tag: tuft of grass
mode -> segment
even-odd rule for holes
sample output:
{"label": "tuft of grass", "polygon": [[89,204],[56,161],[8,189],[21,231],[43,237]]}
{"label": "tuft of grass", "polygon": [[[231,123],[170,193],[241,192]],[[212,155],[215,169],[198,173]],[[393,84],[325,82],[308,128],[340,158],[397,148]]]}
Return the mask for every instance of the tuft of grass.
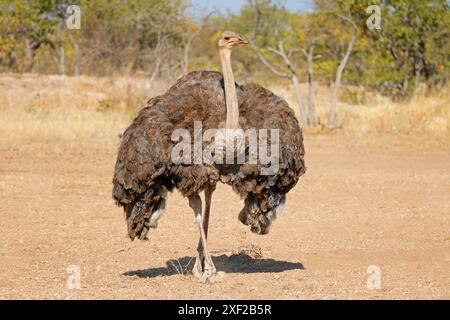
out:
{"label": "tuft of grass", "polygon": [[236,257],[249,257],[255,259],[259,259],[263,257],[262,249],[260,247],[253,245],[248,246],[250,247],[241,247],[231,253],[231,258]]}
{"label": "tuft of grass", "polygon": [[185,263],[181,262],[180,259],[174,259],[170,260],[167,262],[168,270],[173,272],[179,275],[187,275],[191,273],[192,265],[193,260],[194,262],[194,257],[190,257],[188,261]]}

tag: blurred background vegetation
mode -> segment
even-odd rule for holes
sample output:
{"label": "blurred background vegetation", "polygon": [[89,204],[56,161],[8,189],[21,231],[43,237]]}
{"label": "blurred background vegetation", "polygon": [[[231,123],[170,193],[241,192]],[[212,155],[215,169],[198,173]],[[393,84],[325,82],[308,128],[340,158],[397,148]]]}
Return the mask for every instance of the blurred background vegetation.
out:
{"label": "blurred background vegetation", "polygon": [[[293,97],[291,105],[296,111],[305,126],[326,125],[331,128],[340,127],[339,119],[336,120],[336,99],[352,105],[366,105],[376,96],[389,98],[392,104],[408,102],[419,94],[431,96],[448,89],[450,70],[450,1],[440,0],[336,0],[315,0],[312,12],[294,12],[287,9],[282,1],[260,0],[249,0],[240,10],[231,12],[206,12],[202,17],[189,0],[109,0],[58,1],[54,0],[0,0],[0,72],[7,73],[102,77],[122,77],[145,78],[151,88],[158,83],[170,84],[180,76],[192,70],[204,69],[221,70],[216,47],[217,40],[223,30],[230,29],[247,36],[252,44],[244,49],[235,50],[233,57],[234,70],[238,82],[258,82],[271,88],[277,86],[286,88]],[[65,24],[67,7],[73,3],[81,7],[81,30],[68,29]],[[377,4],[381,10],[381,28],[370,30],[366,24],[371,14],[366,8]],[[98,110],[108,110],[114,103],[107,98],[99,102]],[[440,106],[441,116],[448,120],[448,108]],[[316,104],[326,104],[326,112],[317,111]],[[410,120],[411,112],[409,104],[406,111]],[[137,103],[131,99],[127,96],[128,103]],[[324,103],[323,92],[327,95]]]}

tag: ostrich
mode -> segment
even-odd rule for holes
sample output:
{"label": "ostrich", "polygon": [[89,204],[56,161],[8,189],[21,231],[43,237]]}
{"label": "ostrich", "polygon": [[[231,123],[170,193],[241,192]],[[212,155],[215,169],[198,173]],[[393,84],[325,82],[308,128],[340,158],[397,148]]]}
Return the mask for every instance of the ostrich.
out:
{"label": "ostrich", "polygon": [[[226,183],[244,199],[244,206],[237,218],[256,234],[268,234],[271,222],[281,214],[285,203],[285,195],[297,182],[299,178],[305,171],[303,137],[297,119],[285,100],[256,84],[239,85],[234,82],[230,59],[232,50],[248,41],[236,32],[225,31],[219,40],[218,45],[223,74],[213,71],[194,71],[182,77],[162,95],[151,98],[132,123],[124,132],[118,153],[113,180],[113,197],[118,205],[123,207],[127,222],[128,234],[131,239],[147,240],[149,229],[157,227],[158,221],[165,209],[168,193],[176,189],[189,200],[189,205],[194,212],[200,235],[195,263],[192,272],[201,282],[207,282],[215,275],[216,269],[208,249],[207,238],[212,196],[218,182]],[[173,140],[172,134],[175,130],[184,128],[193,136],[195,122],[200,122],[204,129],[280,129],[279,146],[278,170],[270,175],[261,175],[261,170],[268,165],[259,163],[253,164],[179,163],[172,160],[172,152],[177,142]],[[201,192],[205,193],[205,206],[202,214]],[[250,149],[246,148],[244,152],[248,155]]]}

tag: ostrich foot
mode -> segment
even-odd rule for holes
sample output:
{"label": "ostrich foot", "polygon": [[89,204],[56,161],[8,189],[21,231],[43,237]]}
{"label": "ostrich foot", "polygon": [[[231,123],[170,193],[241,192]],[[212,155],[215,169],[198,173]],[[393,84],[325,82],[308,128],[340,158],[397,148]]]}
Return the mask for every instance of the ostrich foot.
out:
{"label": "ostrich foot", "polygon": [[202,255],[198,255],[195,262],[192,272],[195,277],[202,283],[213,282],[217,273],[215,266],[213,263],[206,263],[205,260],[206,260]]}
{"label": "ostrich foot", "polygon": [[192,272],[195,277],[199,279],[201,279],[203,274],[203,268],[202,266],[204,262],[204,258],[201,258],[200,255],[198,255],[195,261],[195,263]]}
{"label": "ostrich foot", "polygon": [[[208,219],[204,220],[201,211],[201,201],[200,196],[196,195],[189,198],[189,203],[195,214],[199,229],[200,237],[199,243],[197,248],[198,254],[196,261],[194,266],[193,273],[201,282],[205,283],[211,280],[216,273],[216,269],[215,267],[208,249],[206,232],[206,228]],[[209,209],[205,212],[208,212],[205,216],[209,215]],[[207,201],[207,207],[209,207],[209,201]]]}
{"label": "ostrich foot", "polygon": [[203,283],[213,282],[217,273],[216,269],[213,263],[207,263],[205,260],[205,267],[203,273],[199,279],[200,282]]}

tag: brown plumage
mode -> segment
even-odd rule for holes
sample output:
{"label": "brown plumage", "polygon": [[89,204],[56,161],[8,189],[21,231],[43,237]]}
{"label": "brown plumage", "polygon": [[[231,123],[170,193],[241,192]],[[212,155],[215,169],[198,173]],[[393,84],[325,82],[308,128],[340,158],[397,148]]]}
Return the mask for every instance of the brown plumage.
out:
{"label": "brown plumage", "polygon": [[301,175],[305,172],[303,138],[297,119],[285,100],[256,84],[236,85],[236,92],[239,110],[239,127],[244,130],[252,128],[257,129],[280,129],[280,154],[278,171],[275,175],[261,176],[261,164],[205,164],[197,165],[175,164],[171,158],[172,148],[178,143],[171,140],[171,135],[175,129],[185,128],[194,138],[194,122],[198,121],[202,122],[203,130],[224,128],[227,114],[223,74],[212,71],[196,71],[183,76],[164,94],[151,99],[123,134],[115,168],[113,183],[113,196],[117,204],[124,207],[128,225],[128,231],[130,238],[146,239],[149,228],[156,227],[158,218],[164,209],[167,193],[177,188],[182,195],[191,199],[206,189],[213,191],[217,182],[221,181],[229,185],[244,199],[244,206],[239,215],[239,220],[250,227],[252,232],[263,234],[268,233],[271,222],[281,212],[285,199],[285,194],[294,187]]}

